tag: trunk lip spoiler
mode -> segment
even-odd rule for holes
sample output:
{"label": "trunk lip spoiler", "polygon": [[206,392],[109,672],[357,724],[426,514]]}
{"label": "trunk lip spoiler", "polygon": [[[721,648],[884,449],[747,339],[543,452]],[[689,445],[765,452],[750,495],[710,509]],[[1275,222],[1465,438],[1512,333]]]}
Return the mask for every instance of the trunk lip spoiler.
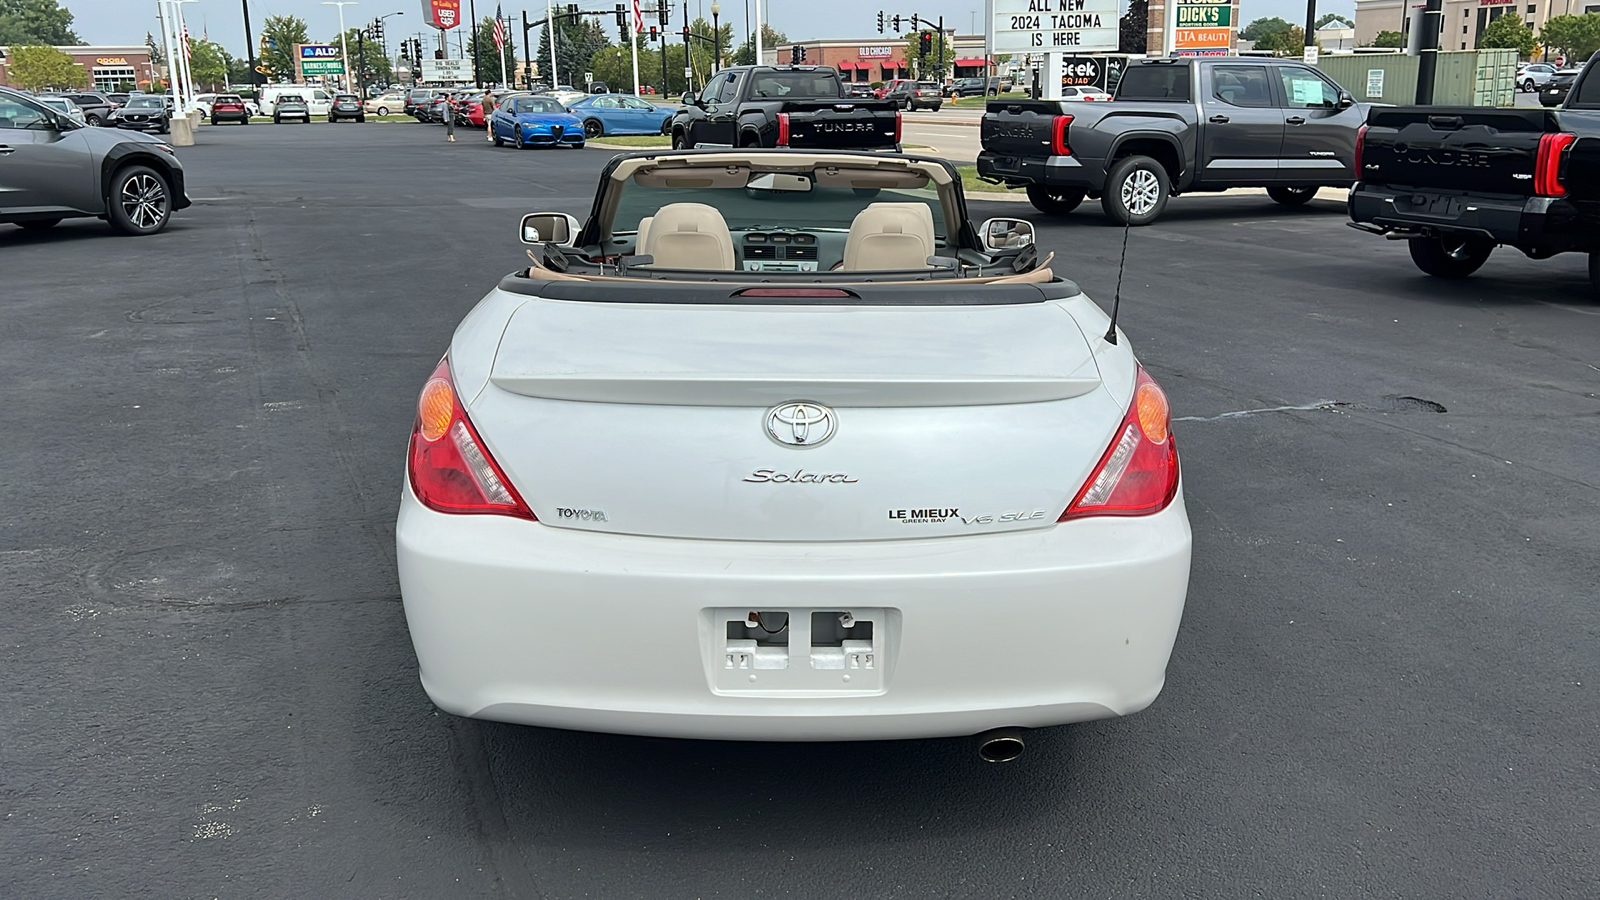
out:
{"label": "trunk lip spoiler", "polygon": [[[747,407],[771,406],[801,398],[839,408],[988,406],[1044,402],[1076,398],[1090,393],[1103,385],[1100,376],[1080,374],[1028,376],[982,375],[919,375],[897,376],[869,375],[810,375],[649,373],[537,374],[493,373],[489,380],[504,391],[539,399],[674,406]],[[1077,371],[1095,371],[1089,365]]]}

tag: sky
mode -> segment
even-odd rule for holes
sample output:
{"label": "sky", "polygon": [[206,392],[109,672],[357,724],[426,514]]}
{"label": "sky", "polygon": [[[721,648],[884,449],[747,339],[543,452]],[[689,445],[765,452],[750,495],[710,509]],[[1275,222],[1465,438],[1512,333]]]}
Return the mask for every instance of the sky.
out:
{"label": "sky", "polygon": [[[858,0],[767,0],[767,17],[773,27],[795,39],[828,38],[875,38],[877,9],[894,7],[865,5]],[[156,0],[60,0],[75,15],[74,31],[92,45],[142,45],[146,32],[159,33]],[[192,36],[205,33],[236,55],[243,55],[245,41],[240,0],[200,0],[182,6]],[[340,30],[338,9],[315,0],[249,0],[253,31],[258,37],[262,21],[269,15],[295,15],[307,21],[312,39],[331,39]],[[423,29],[420,0],[360,0],[359,4],[344,7],[346,25],[354,28],[375,16],[400,11],[404,14],[386,20],[389,38]],[[981,32],[984,4],[970,0],[919,0],[913,8],[921,14],[945,17],[946,25],[966,34],[974,26]],[[1278,16],[1296,23],[1304,23],[1305,0],[1242,0],[1241,19],[1246,23],[1258,17]],[[745,10],[755,0],[721,0],[722,21],[734,23],[736,34],[744,31]],[[543,18],[544,0],[500,0],[508,17],[527,9],[531,19]],[[1321,0],[1318,13],[1337,12],[1353,18],[1354,0]],[[691,14],[710,18],[710,0],[689,0]],[[581,9],[612,8],[615,0],[581,0]],[[476,0],[478,16],[492,16],[496,0]],[[675,0],[671,28],[681,28],[682,0]],[[602,20],[611,32],[610,20]]]}

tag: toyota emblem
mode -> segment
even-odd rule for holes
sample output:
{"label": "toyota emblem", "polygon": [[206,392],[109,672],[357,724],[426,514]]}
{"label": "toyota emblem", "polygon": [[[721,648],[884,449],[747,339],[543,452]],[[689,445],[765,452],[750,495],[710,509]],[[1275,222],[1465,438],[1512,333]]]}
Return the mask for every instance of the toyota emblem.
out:
{"label": "toyota emblem", "polygon": [[829,408],[816,403],[801,401],[794,401],[777,406],[768,411],[766,418],[766,429],[772,439],[785,446],[808,447],[820,445],[832,437],[836,430],[837,424],[835,413]]}

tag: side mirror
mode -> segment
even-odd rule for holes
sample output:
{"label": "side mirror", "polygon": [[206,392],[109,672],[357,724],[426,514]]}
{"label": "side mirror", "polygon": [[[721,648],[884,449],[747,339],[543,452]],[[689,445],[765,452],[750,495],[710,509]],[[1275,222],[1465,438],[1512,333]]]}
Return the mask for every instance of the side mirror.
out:
{"label": "side mirror", "polygon": [[990,253],[1015,252],[1033,245],[1035,238],[1034,227],[1026,220],[1006,218],[992,218],[983,222],[978,229],[985,250]]}
{"label": "side mirror", "polygon": [[530,244],[554,243],[560,246],[569,246],[581,228],[581,223],[574,217],[568,214],[556,212],[526,214],[521,221],[520,238],[523,243]]}
{"label": "side mirror", "polygon": [[698,105],[698,95],[694,92],[687,92],[682,95],[681,101],[684,106]]}
{"label": "side mirror", "polygon": [[1348,91],[1340,91],[1337,108],[1341,110],[1348,109],[1354,106],[1356,102],[1355,98]]}

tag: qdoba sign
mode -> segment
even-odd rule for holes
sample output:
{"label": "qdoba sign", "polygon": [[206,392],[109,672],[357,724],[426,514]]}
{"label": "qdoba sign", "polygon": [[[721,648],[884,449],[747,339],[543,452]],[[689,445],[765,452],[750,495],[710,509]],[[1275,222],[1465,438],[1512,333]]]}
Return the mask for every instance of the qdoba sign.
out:
{"label": "qdoba sign", "polygon": [[993,0],[994,16],[994,53],[1013,53],[1113,51],[1118,50],[1118,0]]}
{"label": "qdoba sign", "polygon": [[422,0],[422,9],[426,23],[430,26],[440,30],[448,30],[457,27],[461,22],[461,0]]}

